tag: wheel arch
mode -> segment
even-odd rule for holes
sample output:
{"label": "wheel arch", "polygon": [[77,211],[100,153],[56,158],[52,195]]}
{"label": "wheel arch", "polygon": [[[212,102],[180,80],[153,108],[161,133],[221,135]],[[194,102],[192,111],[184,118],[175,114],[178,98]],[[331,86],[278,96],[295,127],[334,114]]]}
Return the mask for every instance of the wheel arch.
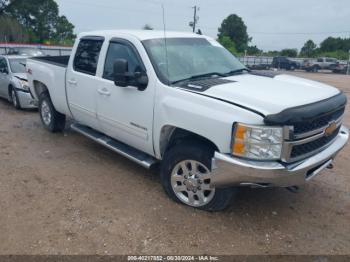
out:
{"label": "wheel arch", "polygon": [[45,84],[39,81],[35,80],[34,79],[33,83],[34,94],[38,100],[40,96],[43,92],[47,92],[50,96],[49,90]]}
{"label": "wheel arch", "polygon": [[160,134],[159,148],[160,152],[160,157],[163,158],[164,154],[168,149],[181,142],[188,139],[200,141],[207,144],[208,145],[214,149],[212,150],[219,151],[219,149],[217,145],[212,141],[202,136],[188,130],[178,127],[170,125],[166,125],[162,127]]}

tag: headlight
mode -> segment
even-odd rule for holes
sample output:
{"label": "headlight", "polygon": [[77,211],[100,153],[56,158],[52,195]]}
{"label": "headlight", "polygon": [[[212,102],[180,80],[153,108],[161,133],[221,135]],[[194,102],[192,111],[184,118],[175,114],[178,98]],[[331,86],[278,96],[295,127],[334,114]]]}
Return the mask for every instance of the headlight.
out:
{"label": "headlight", "polygon": [[20,81],[21,87],[25,90],[29,90],[29,86],[27,81],[21,80]]}
{"label": "headlight", "polygon": [[234,127],[233,133],[232,148],[232,154],[236,156],[243,157],[256,160],[277,160],[281,158],[282,147],[283,137],[283,127],[277,127],[253,126],[237,123]]}

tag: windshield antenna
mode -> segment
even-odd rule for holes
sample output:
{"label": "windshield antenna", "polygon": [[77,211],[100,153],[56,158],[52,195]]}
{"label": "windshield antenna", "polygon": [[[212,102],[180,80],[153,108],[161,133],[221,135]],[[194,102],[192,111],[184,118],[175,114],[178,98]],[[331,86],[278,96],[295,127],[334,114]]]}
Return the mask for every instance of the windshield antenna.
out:
{"label": "windshield antenna", "polygon": [[164,41],[165,49],[166,66],[167,76],[168,81],[168,85],[170,85],[169,70],[168,57],[167,44],[166,31],[166,27],[165,12],[165,8],[163,3],[162,6],[163,22]]}

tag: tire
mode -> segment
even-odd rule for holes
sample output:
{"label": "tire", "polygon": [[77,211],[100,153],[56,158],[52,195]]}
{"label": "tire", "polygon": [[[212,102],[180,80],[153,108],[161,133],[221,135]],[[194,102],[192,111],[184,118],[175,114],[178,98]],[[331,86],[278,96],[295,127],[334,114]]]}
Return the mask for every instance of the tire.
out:
{"label": "tire", "polygon": [[319,67],[315,66],[312,68],[312,72],[317,73],[319,69],[317,68]]}
{"label": "tire", "polygon": [[170,148],[165,154],[161,166],[161,182],[164,189],[168,196],[175,201],[195,208],[210,211],[220,211],[225,209],[230,203],[237,190],[233,188],[210,188],[210,180],[211,160],[214,153],[214,149],[202,142],[185,141]]}
{"label": "tire", "polygon": [[66,121],[65,115],[62,114],[56,111],[53,105],[50,97],[48,93],[49,92],[43,92],[39,97],[39,112],[41,120],[45,128],[49,131],[53,133],[57,132],[61,132],[64,130],[65,126],[65,119]]}
{"label": "tire", "polygon": [[11,88],[10,91],[11,101],[13,105],[15,108],[15,109],[19,110],[23,109],[21,107],[20,101],[19,101],[17,93],[15,89],[13,88]]}

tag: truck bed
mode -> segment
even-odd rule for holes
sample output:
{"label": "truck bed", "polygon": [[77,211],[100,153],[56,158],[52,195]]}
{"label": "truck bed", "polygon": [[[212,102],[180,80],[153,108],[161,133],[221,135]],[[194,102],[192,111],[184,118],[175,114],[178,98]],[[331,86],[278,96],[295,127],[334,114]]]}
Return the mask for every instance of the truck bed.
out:
{"label": "truck bed", "polygon": [[53,64],[57,66],[64,67],[66,68],[68,65],[70,56],[45,56],[41,57],[33,57],[30,59],[35,60],[36,60],[47,63]]}
{"label": "truck bed", "polygon": [[44,86],[49,90],[52,102],[58,112],[66,115],[70,115],[70,113],[66,97],[66,71],[68,67],[69,60],[69,56],[46,56],[44,57],[32,57],[27,59],[26,67],[29,73],[27,74],[29,83],[33,96],[38,100],[39,98],[36,92],[36,87],[39,83]]}

